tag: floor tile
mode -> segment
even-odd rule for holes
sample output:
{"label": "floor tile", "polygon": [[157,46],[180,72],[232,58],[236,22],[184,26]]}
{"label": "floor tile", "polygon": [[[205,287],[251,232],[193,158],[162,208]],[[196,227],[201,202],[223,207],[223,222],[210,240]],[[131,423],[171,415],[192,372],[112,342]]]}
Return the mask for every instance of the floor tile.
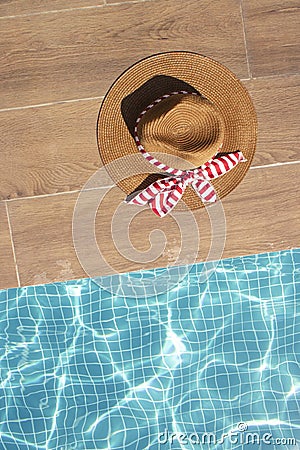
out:
{"label": "floor tile", "polygon": [[0,289],[18,286],[18,282],[17,277],[15,264],[14,260],[11,240],[8,221],[5,204],[4,202],[0,202]]}
{"label": "floor tile", "polygon": [[188,0],[182,8],[182,2],[178,0],[154,0],[149,2],[131,3],[95,9],[84,9],[54,14],[36,15],[11,19],[2,19],[1,24],[1,35],[0,52],[3,56],[2,73],[0,84],[0,109],[72,99],[97,97],[105,94],[112,82],[129,66],[140,59],[155,53],[173,50],[186,50],[198,52],[214,58],[226,65],[241,78],[248,78],[243,32],[239,4],[234,0],[225,0],[221,3],[202,0],[200,9],[198,0]]}
{"label": "floor tile", "polygon": [[223,200],[227,223],[227,233],[226,244],[223,257],[232,257],[300,247],[300,209],[298,205],[300,190],[298,181],[300,174],[300,164],[291,165],[260,169],[250,170],[245,179],[230,195]]}
{"label": "floor tile", "polygon": [[[37,198],[8,201],[18,266],[22,285],[28,285],[83,277],[125,272],[166,266],[172,264],[178,265],[189,262],[259,253],[297,247],[300,241],[300,211],[298,207],[300,164],[293,167],[287,166],[250,170],[245,179],[219,206],[224,208],[227,223],[225,237],[222,223],[223,217],[221,209],[213,214],[209,209],[196,211],[195,216],[190,213],[180,213],[160,219],[149,210],[143,211],[136,207],[123,204],[124,194],[118,188],[84,191],[76,205],[77,195],[73,193]],[[220,254],[220,247],[210,252],[212,242],[225,246],[224,252]],[[147,254],[136,253],[133,251],[148,252]],[[72,219],[73,225],[74,243],[72,236]],[[163,232],[166,237],[167,242],[165,246]],[[200,241],[196,234],[200,233]]]}
{"label": "floor tile", "polygon": [[[113,188],[99,204],[100,194],[98,190],[85,191],[82,196],[83,201],[78,208],[79,213],[75,220],[81,231],[74,234],[75,247],[72,236],[72,228],[73,212],[76,204],[77,194],[65,194],[40,198],[24,199],[9,202],[9,208],[20,276],[22,285],[38,284],[55,281],[123,272],[167,266],[169,261],[173,261],[175,255],[179,248],[180,230],[170,216],[162,221],[149,211],[138,211],[138,216],[132,220],[128,215],[137,214],[136,208],[130,208],[123,203],[124,193],[117,188]],[[150,255],[132,255],[130,261],[130,244],[127,238],[128,223],[130,223],[130,236],[133,246],[140,252],[146,252],[151,246],[149,239],[149,234],[159,228],[160,232],[151,236],[154,247]],[[165,233],[169,240],[164,250],[163,242],[161,231]],[[96,247],[93,240],[94,220],[95,221]],[[203,252],[208,250],[208,243],[202,243]],[[101,252],[101,258],[98,253],[98,247]],[[118,215],[118,207],[122,209]],[[126,256],[122,257],[122,251]]]}
{"label": "floor tile", "polygon": [[300,160],[300,150],[299,146],[300,136],[299,118],[300,114],[300,75],[293,76],[282,76],[271,78],[256,79],[244,82],[250,93],[253,99],[258,118],[258,141],[256,153],[253,163],[253,166]]}
{"label": "floor tile", "polygon": [[0,4],[0,17],[12,16],[24,14],[28,14],[51,11],[68,9],[82,7],[104,4],[104,0],[67,0],[51,0],[51,3],[44,0],[2,0]]}
{"label": "floor tile", "polygon": [[296,0],[242,0],[247,44],[250,67],[251,72],[254,77],[278,74],[282,74],[299,73],[300,65],[300,55],[299,51],[300,39],[300,30],[299,25],[300,15],[299,2]]}
{"label": "floor tile", "polygon": [[41,107],[7,111],[0,113],[1,154],[2,160],[0,171],[0,198],[5,199],[55,193],[80,189],[100,164],[100,160],[96,138],[96,125],[101,99],[91,101],[75,102]]}
{"label": "floor tile", "polygon": [[62,278],[71,279],[85,276],[77,260],[72,244],[72,212],[77,196],[69,194],[55,196],[20,200],[13,202],[9,202],[9,211],[11,219],[12,229],[17,261],[20,266],[20,279],[22,285],[41,284],[49,282],[62,280]]}

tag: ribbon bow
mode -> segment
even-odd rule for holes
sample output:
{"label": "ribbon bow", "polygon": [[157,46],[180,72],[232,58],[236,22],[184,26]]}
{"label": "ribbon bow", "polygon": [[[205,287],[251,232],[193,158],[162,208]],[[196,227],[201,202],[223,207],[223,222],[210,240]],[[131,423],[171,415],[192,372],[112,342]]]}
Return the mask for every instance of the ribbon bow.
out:
{"label": "ribbon bow", "polygon": [[[164,178],[153,183],[133,197],[130,195],[124,202],[142,206],[148,204],[153,211],[157,216],[162,217],[169,213],[176,205],[181,198],[187,186],[191,185],[199,196],[203,202],[215,202],[217,198],[217,194],[209,180],[214,179],[228,172],[240,162],[246,161],[242,152],[238,151],[218,157],[216,156],[198,168],[185,171],[172,168],[162,163],[146,151],[140,141],[138,134],[138,124],[143,116],[150,109],[163,100],[173,95],[181,94],[200,95],[194,92],[182,91],[178,91],[163,95],[163,96],[157,99],[144,110],[137,119],[134,130],[134,136],[138,149],[146,160],[158,168],[172,175],[172,176]],[[219,152],[222,150],[220,146]]]}
{"label": "ribbon bow", "polygon": [[216,201],[217,197],[216,192],[209,180],[215,179],[229,171],[239,163],[246,161],[241,151],[237,151],[220,157],[215,157],[198,168],[193,170],[184,171],[175,169],[168,168],[173,175],[156,181],[130,199],[125,201],[129,204],[133,204],[143,206],[148,204],[154,213],[159,217],[163,217],[171,211],[182,197],[187,186],[191,185],[202,201],[211,203]]}

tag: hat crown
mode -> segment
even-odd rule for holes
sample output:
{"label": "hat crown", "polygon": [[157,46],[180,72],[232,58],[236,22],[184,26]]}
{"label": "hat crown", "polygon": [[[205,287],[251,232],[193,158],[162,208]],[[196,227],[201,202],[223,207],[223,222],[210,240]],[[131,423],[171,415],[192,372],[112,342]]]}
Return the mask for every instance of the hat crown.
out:
{"label": "hat crown", "polygon": [[224,139],[224,122],[221,114],[213,103],[200,95],[188,94],[176,94],[170,96],[151,107],[143,116],[138,125],[138,133],[140,141],[147,152],[158,152],[165,153],[180,157],[194,165],[198,166],[204,163],[213,157],[218,151]]}

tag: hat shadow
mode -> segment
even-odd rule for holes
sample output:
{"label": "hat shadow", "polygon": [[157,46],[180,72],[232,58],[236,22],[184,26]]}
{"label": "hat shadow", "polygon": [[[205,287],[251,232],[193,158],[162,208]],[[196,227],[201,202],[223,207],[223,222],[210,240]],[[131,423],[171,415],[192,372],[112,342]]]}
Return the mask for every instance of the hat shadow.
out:
{"label": "hat shadow", "polygon": [[[155,100],[166,94],[178,91],[185,91],[202,95],[193,86],[177,78],[164,75],[157,75],[148,80],[137,89],[123,99],[121,103],[121,114],[130,134],[134,139],[134,130],[136,122],[142,111]],[[165,177],[167,175],[156,173],[154,173],[147,176],[143,181],[127,198],[128,200],[133,197],[135,193],[145,188],[154,182]]]}
{"label": "hat shadow", "polygon": [[134,128],[137,120],[141,112],[150,104],[155,100],[166,94],[178,91],[186,91],[196,93],[202,95],[193,86],[179,79],[170,76],[162,75],[157,75],[147,81],[137,89],[123,99],[121,103],[121,113],[125,123],[132,137],[134,136]]}

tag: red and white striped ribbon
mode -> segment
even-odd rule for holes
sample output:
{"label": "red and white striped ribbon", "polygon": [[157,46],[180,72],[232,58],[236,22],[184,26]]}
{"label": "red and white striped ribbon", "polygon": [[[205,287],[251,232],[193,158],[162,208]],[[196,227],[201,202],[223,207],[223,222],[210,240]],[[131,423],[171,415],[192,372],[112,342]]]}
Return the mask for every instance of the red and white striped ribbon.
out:
{"label": "red and white striped ribbon", "polygon": [[[241,151],[234,152],[218,157],[214,157],[198,168],[184,171],[185,170],[175,169],[164,164],[148,153],[140,142],[138,135],[138,125],[141,119],[147,111],[163,100],[173,95],[182,94],[187,94],[198,95],[197,93],[184,91],[177,91],[163,96],[157,99],[144,110],[137,119],[134,130],[134,136],[138,149],[146,160],[160,169],[172,175],[172,176],[156,181],[146,188],[125,202],[129,204],[133,204],[143,206],[148,204],[153,211],[157,216],[162,217],[169,213],[176,205],[181,198],[187,186],[191,185],[199,196],[203,202],[215,202],[217,198],[216,192],[209,180],[215,179],[231,170],[240,162],[247,161]],[[221,145],[217,153],[221,151]]]}

